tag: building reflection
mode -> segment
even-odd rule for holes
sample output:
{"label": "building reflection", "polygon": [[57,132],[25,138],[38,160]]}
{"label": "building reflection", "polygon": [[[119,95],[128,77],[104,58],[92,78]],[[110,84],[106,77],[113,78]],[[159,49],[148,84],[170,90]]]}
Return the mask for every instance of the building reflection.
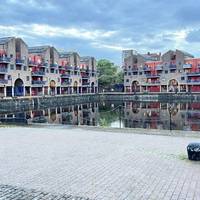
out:
{"label": "building reflection", "polygon": [[103,102],[101,103],[90,103],[77,105],[73,105],[62,107],[52,108],[48,108],[33,110],[28,111],[24,112],[0,114],[0,122],[3,123],[26,124],[36,123],[51,124],[76,125],[97,126],[134,128],[155,129],[178,130],[185,130],[200,131],[200,103],[196,102],[192,103],[175,103],[153,102]]}
{"label": "building reflection", "polygon": [[200,130],[200,103],[196,102],[197,103],[171,103],[151,102],[124,102],[124,126],[128,128],[140,128],[157,129],[161,129],[184,130],[189,130],[196,131]]}
{"label": "building reflection", "polygon": [[0,120],[1,122],[10,123],[18,123],[20,122],[25,124],[36,123],[58,124],[75,125],[97,126],[98,112],[98,103],[87,103],[89,104],[73,105],[65,107],[50,108],[37,110],[29,111],[21,113],[9,114],[1,114],[0,116]]}

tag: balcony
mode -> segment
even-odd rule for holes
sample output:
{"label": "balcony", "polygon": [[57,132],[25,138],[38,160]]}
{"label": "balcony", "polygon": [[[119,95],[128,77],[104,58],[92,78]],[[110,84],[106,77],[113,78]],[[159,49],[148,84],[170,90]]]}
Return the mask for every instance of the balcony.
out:
{"label": "balcony", "polygon": [[6,57],[0,57],[0,63],[5,63],[6,64],[10,63],[11,59]]}
{"label": "balcony", "polygon": [[0,84],[8,84],[8,80],[4,79],[0,79]]}
{"label": "balcony", "polygon": [[151,85],[160,85],[161,82],[159,81],[153,81],[151,82],[146,82],[146,84]]}
{"label": "balcony", "polygon": [[170,64],[169,67],[171,69],[176,69],[178,67],[174,64]]}
{"label": "balcony", "polygon": [[81,75],[83,79],[87,79],[91,77],[90,76],[86,74],[82,74],[84,75]]}
{"label": "balcony", "polygon": [[156,68],[157,71],[159,71],[163,70],[163,66],[161,65],[157,65]]}
{"label": "balcony", "polygon": [[199,71],[195,72],[189,72],[185,74],[188,76],[200,76],[200,71],[198,72]]}
{"label": "balcony", "polygon": [[187,80],[187,83],[191,84],[189,83],[194,84],[200,84],[200,79],[198,80]]}
{"label": "balcony", "polygon": [[146,74],[146,77],[149,78],[157,78],[161,76],[158,74]]}
{"label": "balcony", "polygon": [[83,81],[82,86],[90,86],[90,83],[88,82],[84,82]]}
{"label": "balcony", "polygon": [[68,78],[72,75],[70,74],[63,74],[62,73],[61,78]]}
{"label": "balcony", "polygon": [[50,64],[50,68],[57,68],[58,66],[58,64]]}
{"label": "balcony", "polygon": [[138,68],[131,68],[132,72],[138,72]]}
{"label": "balcony", "polygon": [[33,67],[38,65],[38,63],[34,61],[29,61],[28,65],[29,63],[29,66],[33,66]]}
{"label": "balcony", "polygon": [[45,85],[46,81],[37,80],[33,80],[32,83],[34,85]]}
{"label": "balcony", "polygon": [[32,76],[44,76],[45,74],[45,72],[43,71],[33,71],[32,74]]}
{"label": "balcony", "polygon": [[69,81],[65,81],[61,83],[62,86],[66,86],[71,84],[71,82]]}
{"label": "balcony", "polygon": [[7,73],[8,71],[8,69],[4,67],[0,67],[0,73],[3,74]]}
{"label": "balcony", "polygon": [[83,68],[80,68],[81,73],[82,72],[85,72],[87,70]]}
{"label": "balcony", "polygon": [[16,65],[24,65],[25,61],[21,59],[16,59]]}
{"label": "balcony", "polygon": [[48,67],[48,62],[43,62],[42,61],[41,66],[46,67]]}
{"label": "balcony", "polygon": [[66,67],[64,66],[59,66],[59,70],[66,70]]}
{"label": "balcony", "polygon": [[66,70],[73,70],[73,67],[71,66],[66,66]]}
{"label": "balcony", "polygon": [[145,71],[151,71],[151,68],[146,66],[144,66],[143,69]]}
{"label": "balcony", "polygon": [[184,64],[183,67],[185,69],[192,68],[192,64]]}
{"label": "balcony", "polygon": [[81,68],[78,67],[74,67],[74,70],[77,71]]}

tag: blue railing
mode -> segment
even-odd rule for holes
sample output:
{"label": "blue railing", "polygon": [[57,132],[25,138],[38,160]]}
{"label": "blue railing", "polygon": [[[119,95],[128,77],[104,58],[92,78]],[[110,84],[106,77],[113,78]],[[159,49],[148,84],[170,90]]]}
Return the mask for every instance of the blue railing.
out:
{"label": "blue railing", "polygon": [[143,69],[145,71],[150,71],[152,69],[146,66],[144,66]]}
{"label": "blue railing", "polygon": [[192,64],[185,64],[184,63],[183,68],[191,68],[192,66]]}
{"label": "blue railing", "polygon": [[82,78],[89,78],[91,76],[87,75],[83,74],[85,75],[82,75]]}
{"label": "blue railing", "polygon": [[4,57],[0,57],[0,62],[7,63],[8,63],[12,60],[10,58]]}
{"label": "blue railing", "polygon": [[200,75],[200,71],[198,72],[191,72],[185,73],[189,76],[196,75]]}
{"label": "blue railing", "polygon": [[200,80],[187,80],[188,83],[200,83]]}
{"label": "blue railing", "polygon": [[4,79],[0,79],[0,83],[3,84],[7,84],[8,82],[8,80]]}
{"label": "blue railing", "polygon": [[170,64],[169,67],[171,69],[176,69],[178,67],[174,64]]}
{"label": "blue railing", "polygon": [[66,70],[73,70],[73,67],[71,66],[66,66]]}
{"label": "blue railing", "polygon": [[146,77],[160,77],[160,75],[158,74],[146,74]]}
{"label": "blue railing", "polygon": [[157,65],[156,68],[156,70],[163,70],[163,66],[159,65]]}
{"label": "blue railing", "polygon": [[58,64],[50,64],[50,67],[53,68],[57,68],[58,66]]}
{"label": "blue railing", "polygon": [[60,84],[62,85],[70,85],[72,83],[69,81],[65,81]]}
{"label": "blue railing", "polygon": [[38,63],[34,61],[29,61],[29,65],[38,65]]}
{"label": "blue railing", "polygon": [[36,75],[37,76],[44,76],[45,74],[45,72],[41,71],[33,71],[32,74],[32,76]]}
{"label": "blue railing", "polygon": [[36,85],[36,84],[39,85],[44,85],[46,82],[45,81],[35,80],[31,82],[33,83],[31,84]]}
{"label": "blue railing", "polygon": [[68,78],[72,75],[68,74],[63,74],[62,73],[61,78]]}
{"label": "blue railing", "polygon": [[91,84],[87,82],[83,82],[82,84],[83,86],[87,86]]}
{"label": "blue railing", "polygon": [[16,59],[16,64],[20,65],[24,64],[25,61],[21,59]]}

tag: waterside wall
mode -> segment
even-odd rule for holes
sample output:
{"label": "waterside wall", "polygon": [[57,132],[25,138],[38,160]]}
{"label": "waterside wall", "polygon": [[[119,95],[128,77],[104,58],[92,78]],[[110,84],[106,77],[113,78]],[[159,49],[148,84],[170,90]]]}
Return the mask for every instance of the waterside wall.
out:
{"label": "waterside wall", "polygon": [[114,93],[101,93],[99,94],[92,94],[74,95],[52,96],[41,97],[17,98],[0,99],[0,113],[3,113],[15,111],[23,111],[32,109],[43,108],[62,106],[78,104],[93,102],[108,101],[140,101],[159,102],[157,101],[166,102],[199,102],[200,100],[200,94],[168,94],[170,93],[154,94],[149,95],[147,94],[136,94]]}

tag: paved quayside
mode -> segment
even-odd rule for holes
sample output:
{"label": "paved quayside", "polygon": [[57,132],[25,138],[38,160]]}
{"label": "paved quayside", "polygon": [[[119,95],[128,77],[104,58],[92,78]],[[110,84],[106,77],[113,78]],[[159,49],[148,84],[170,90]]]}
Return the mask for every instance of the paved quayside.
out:
{"label": "paved quayside", "polygon": [[[113,200],[169,200],[182,199],[200,200],[200,162],[192,162],[187,160],[186,147],[190,142],[196,142],[200,141],[200,137],[181,137],[154,135],[135,134],[127,133],[123,130],[117,133],[94,129],[68,128],[52,127],[48,128],[24,128],[18,127],[8,128],[0,128],[0,199],[16,199],[14,200],[31,199],[43,200],[52,199],[71,199],[78,200],[82,199]],[[142,132],[152,132],[148,130],[139,130]]]}

